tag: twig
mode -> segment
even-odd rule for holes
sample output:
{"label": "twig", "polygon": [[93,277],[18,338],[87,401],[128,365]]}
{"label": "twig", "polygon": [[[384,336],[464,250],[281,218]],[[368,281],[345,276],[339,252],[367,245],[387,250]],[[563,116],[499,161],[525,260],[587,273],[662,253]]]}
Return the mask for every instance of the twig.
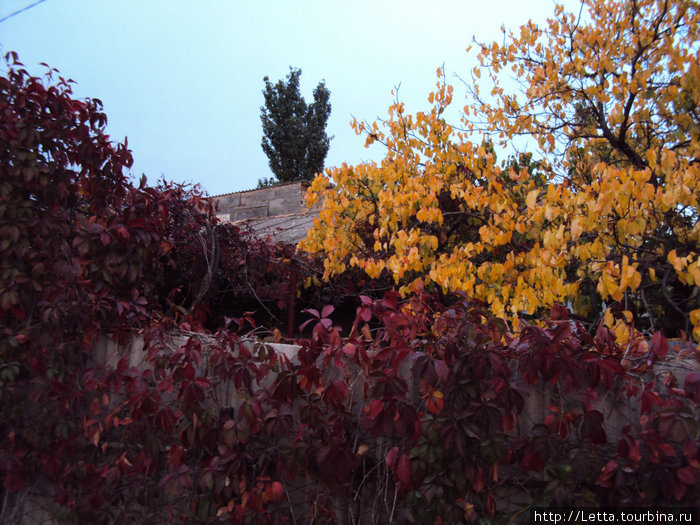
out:
{"label": "twig", "polygon": [[391,523],[393,522],[393,517],[395,510],[397,497],[398,491],[398,485],[395,485],[394,496],[392,504],[392,507],[388,522]]}

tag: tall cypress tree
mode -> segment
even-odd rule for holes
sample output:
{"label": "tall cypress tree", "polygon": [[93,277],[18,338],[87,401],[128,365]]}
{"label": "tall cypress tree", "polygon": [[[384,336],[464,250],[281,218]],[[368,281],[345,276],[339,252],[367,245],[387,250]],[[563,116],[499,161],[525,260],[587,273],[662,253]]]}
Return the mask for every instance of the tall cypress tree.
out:
{"label": "tall cypress tree", "polygon": [[322,80],[313,91],[314,102],[308,105],[299,91],[299,78],[302,70],[291,68],[286,81],[280,80],[273,86],[268,77],[264,77],[265,85],[263,92],[265,103],[261,108],[261,118],[263,130],[262,147],[269,160],[269,165],[276,178],[259,180],[259,187],[279,182],[289,182],[301,180],[312,180],[315,174],[322,171],[329,146],[330,140],[325,131],[326,124],[331,111],[329,100],[330,93]]}

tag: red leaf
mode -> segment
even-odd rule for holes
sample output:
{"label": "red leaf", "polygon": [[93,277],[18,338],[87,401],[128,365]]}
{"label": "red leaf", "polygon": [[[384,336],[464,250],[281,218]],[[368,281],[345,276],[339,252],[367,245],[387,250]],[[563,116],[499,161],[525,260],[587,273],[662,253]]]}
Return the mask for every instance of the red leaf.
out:
{"label": "red leaf", "polygon": [[687,485],[694,485],[698,478],[697,473],[697,469],[690,466],[684,468],[676,470],[676,474],[677,478]]}
{"label": "red leaf", "polygon": [[90,412],[94,415],[98,415],[100,414],[102,409],[101,405],[100,400],[99,398],[95,398],[91,401],[90,406]]}
{"label": "red leaf", "polygon": [[343,406],[347,397],[348,391],[347,385],[343,381],[339,380],[333,383],[323,392],[322,397],[325,402],[329,405],[339,407]]}
{"label": "red leaf", "polygon": [[281,499],[284,494],[284,487],[278,480],[272,483],[270,490],[271,494],[270,500],[275,501]]}
{"label": "red leaf", "polygon": [[436,373],[441,381],[446,382],[448,379],[449,374],[449,370],[447,366],[444,361],[440,360],[434,360],[434,364]]}
{"label": "red leaf", "polygon": [[676,474],[679,480],[688,485],[694,485],[698,478],[697,473],[697,469],[691,466],[687,466],[678,470]]}
{"label": "red leaf", "polygon": [[667,355],[669,346],[666,337],[662,333],[657,331],[653,335],[651,339],[651,350],[655,353],[661,357],[665,357]]}
{"label": "red leaf", "polygon": [[199,377],[195,380],[195,384],[202,388],[209,388],[212,386],[210,380],[205,377]]}
{"label": "red leaf", "polygon": [[97,218],[93,216],[89,218],[89,225],[87,229],[90,233],[94,234],[103,232],[105,228],[104,225],[93,221]]}
{"label": "red leaf", "polygon": [[299,331],[302,332],[307,325],[315,320],[315,319],[311,318],[313,319],[309,319],[302,323],[299,327]]}
{"label": "red leaf", "polygon": [[383,403],[379,400],[372,400],[369,405],[366,409],[371,420],[376,419],[378,415],[382,412],[383,408]]}
{"label": "red leaf", "polygon": [[168,461],[171,468],[174,471],[178,470],[183,465],[184,455],[184,450],[179,446],[172,446],[168,453]]}
{"label": "red leaf", "polygon": [[639,440],[634,440],[630,448],[630,454],[629,456],[636,466],[641,459],[641,448]]}
{"label": "red leaf", "polygon": [[493,495],[494,494],[489,493],[487,500],[486,506],[488,514],[492,516],[495,514],[496,510],[495,499]]}
{"label": "red leaf", "polygon": [[333,313],[334,309],[335,308],[331,305],[327,305],[323,307],[321,314],[321,318],[326,318]]}
{"label": "red leaf", "polygon": [[[18,320],[23,320],[26,315],[25,309],[21,306],[16,307],[12,307],[11,310],[13,314]],[[17,341],[21,343],[27,340],[27,336],[23,334],[19,334],[14,337]],[[20,340],[21,337],[24,340]]]}
{"label": "red leaf", "polygon": [[683,451],[685,456],[689,461],[695,459],[698,452],[698,448],[695,442],[689,439],[683,444]]}
{"label": "red leaf", "polygon": [[630,452],[629,445],[626,439],[622,438],[619,439],[617,448],[620,458],[625,459],[628,457]]}
{"label": "red leaf", "polygon": [[660,405],[661,400],[657,393],[649,390],[647,390],[641,394],[641,409],[642,413],[650,413],[654,405]]}
{"label": "red leaf", "polygon": [[431,389],[426,399],[426,407],[431,414],[436,414],[442,411],[444,407],[444,403],[443,396],[442,392]]}
{"label": "red leaf", "polygon": [[512,412],[506,413],[503,418],[503,427],[506,432],[509,432],[514,428],[515,424],[515,415]]}
{"label": "red leaf", "polygon": [[396,462],[398,454],[398,447],[393,447],[386,455],[386,460],[387,466],[392,470]]}
{"label": "red leaf", "polygon": [[660,450],[667,456],[675,456],[676,454],[674,450],[669,443],[662,443],[659,447]]}
{"label": "red leaf", "polygon": [[472,487],[474,491],[478,493],[482,491],[485,487],[485,481],[482,468],[478,467],[477,471]]}
{"label": "red leaf", "polygon": [[610,480],[615,473],[616,473],[619,466],[617,462],[611,459],[603,468],[598,478],[598,482],[601,486],[606,487],[610,487],[611,485]]}
{"label": "red leaf", "polygon": [[316,455],[316,459],[319,465],[323,464],[328,456],[332,449],[332,445],[327,445],[319,449],[319,450]]}
{"label": "red leaf", "polygon": [[122,374],[127,370],[128,366],[128,358],[126,357],[122,357],[119,361],[117,365],[117,372],[121,374]]}
{"label": "red leaf", "polygon": [[584,391],[582,396],[584,405],[586,411],[594,410],[595,406],[594,402],[598,399],[598,392],[591,388],[589,388]]}
{"label": "red leaf", "polygon": [[682,499],[686,492],[686,485],[682,483],[674,483],[672,489],[674,497],[678,502]]}
{"label": "red leaf", "polygon": [[356,353],[357,347],[355,344],[349,343],[345,345],[344,345],[342,350],[345,355],[351,359],[355,357]]}
{"label": "red leaf", "polygon": [[321,317],[317,309],[306,309],[302,312],[311,314],[314,318],[318,319]]}
{"label": "red leaf", "polygon": [[359,310],[359,315],[362,320],[366,322],[369,322],[372,317],[372,312],[371,308],[367,307],[361,307],[357,310]]}
{"label": "red leaf", "polygon": [[396,471],[399,481],[407,486],[410,482],[411,475],[409,458],[403,453],[399,459]]}

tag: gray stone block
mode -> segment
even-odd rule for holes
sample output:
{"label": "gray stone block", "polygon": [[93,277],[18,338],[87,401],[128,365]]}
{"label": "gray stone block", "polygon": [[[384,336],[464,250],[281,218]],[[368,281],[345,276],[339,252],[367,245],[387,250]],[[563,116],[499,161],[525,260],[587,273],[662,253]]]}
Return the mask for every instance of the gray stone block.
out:
{"label": "gray stone block", "polygon": [[219,209],[223,212],[228,210],[233,207],[240,206],[240,200],[241,202],[240,194],[232,194],[214,198],[219,203]]}
{"label": "gray stone block", "polygon": [[273,199],[268,202],[270,216],[283,215],[301,212],[301,203],[293,196],[286,196],[279,198]]}
{"label": "gray stone block", "polygon": [[265,204],[265,206],[256,206],[235,208],[233,211],[232,221],[236,221],[241,220],[254,218],[267,217],[268,208]]}

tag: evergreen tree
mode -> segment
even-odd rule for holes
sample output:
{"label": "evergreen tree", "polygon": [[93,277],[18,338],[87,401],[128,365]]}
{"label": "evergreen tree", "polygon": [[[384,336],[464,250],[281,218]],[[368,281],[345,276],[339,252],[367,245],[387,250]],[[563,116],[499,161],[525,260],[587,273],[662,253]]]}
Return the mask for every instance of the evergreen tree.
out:
{"label": "evergreen tree", "polygon": [[313,179],[314,175],[322,171],[330,140],[325,131],[326,124],[331,111],[329,100],[330,93],[322,80],[313,91],[314,102],[308,105],[299,91],[299,78],[302,70],[291,68],[286,81],[280,80],[273,86],[268,77],[264,77],[265,85],[263,92],[265,103],[261,108],[261,118],[263,129],[262,147],[269,159],[269,165],[276,178],[264,179],[259,180],[259,188],[278,182],[288,182]]}

